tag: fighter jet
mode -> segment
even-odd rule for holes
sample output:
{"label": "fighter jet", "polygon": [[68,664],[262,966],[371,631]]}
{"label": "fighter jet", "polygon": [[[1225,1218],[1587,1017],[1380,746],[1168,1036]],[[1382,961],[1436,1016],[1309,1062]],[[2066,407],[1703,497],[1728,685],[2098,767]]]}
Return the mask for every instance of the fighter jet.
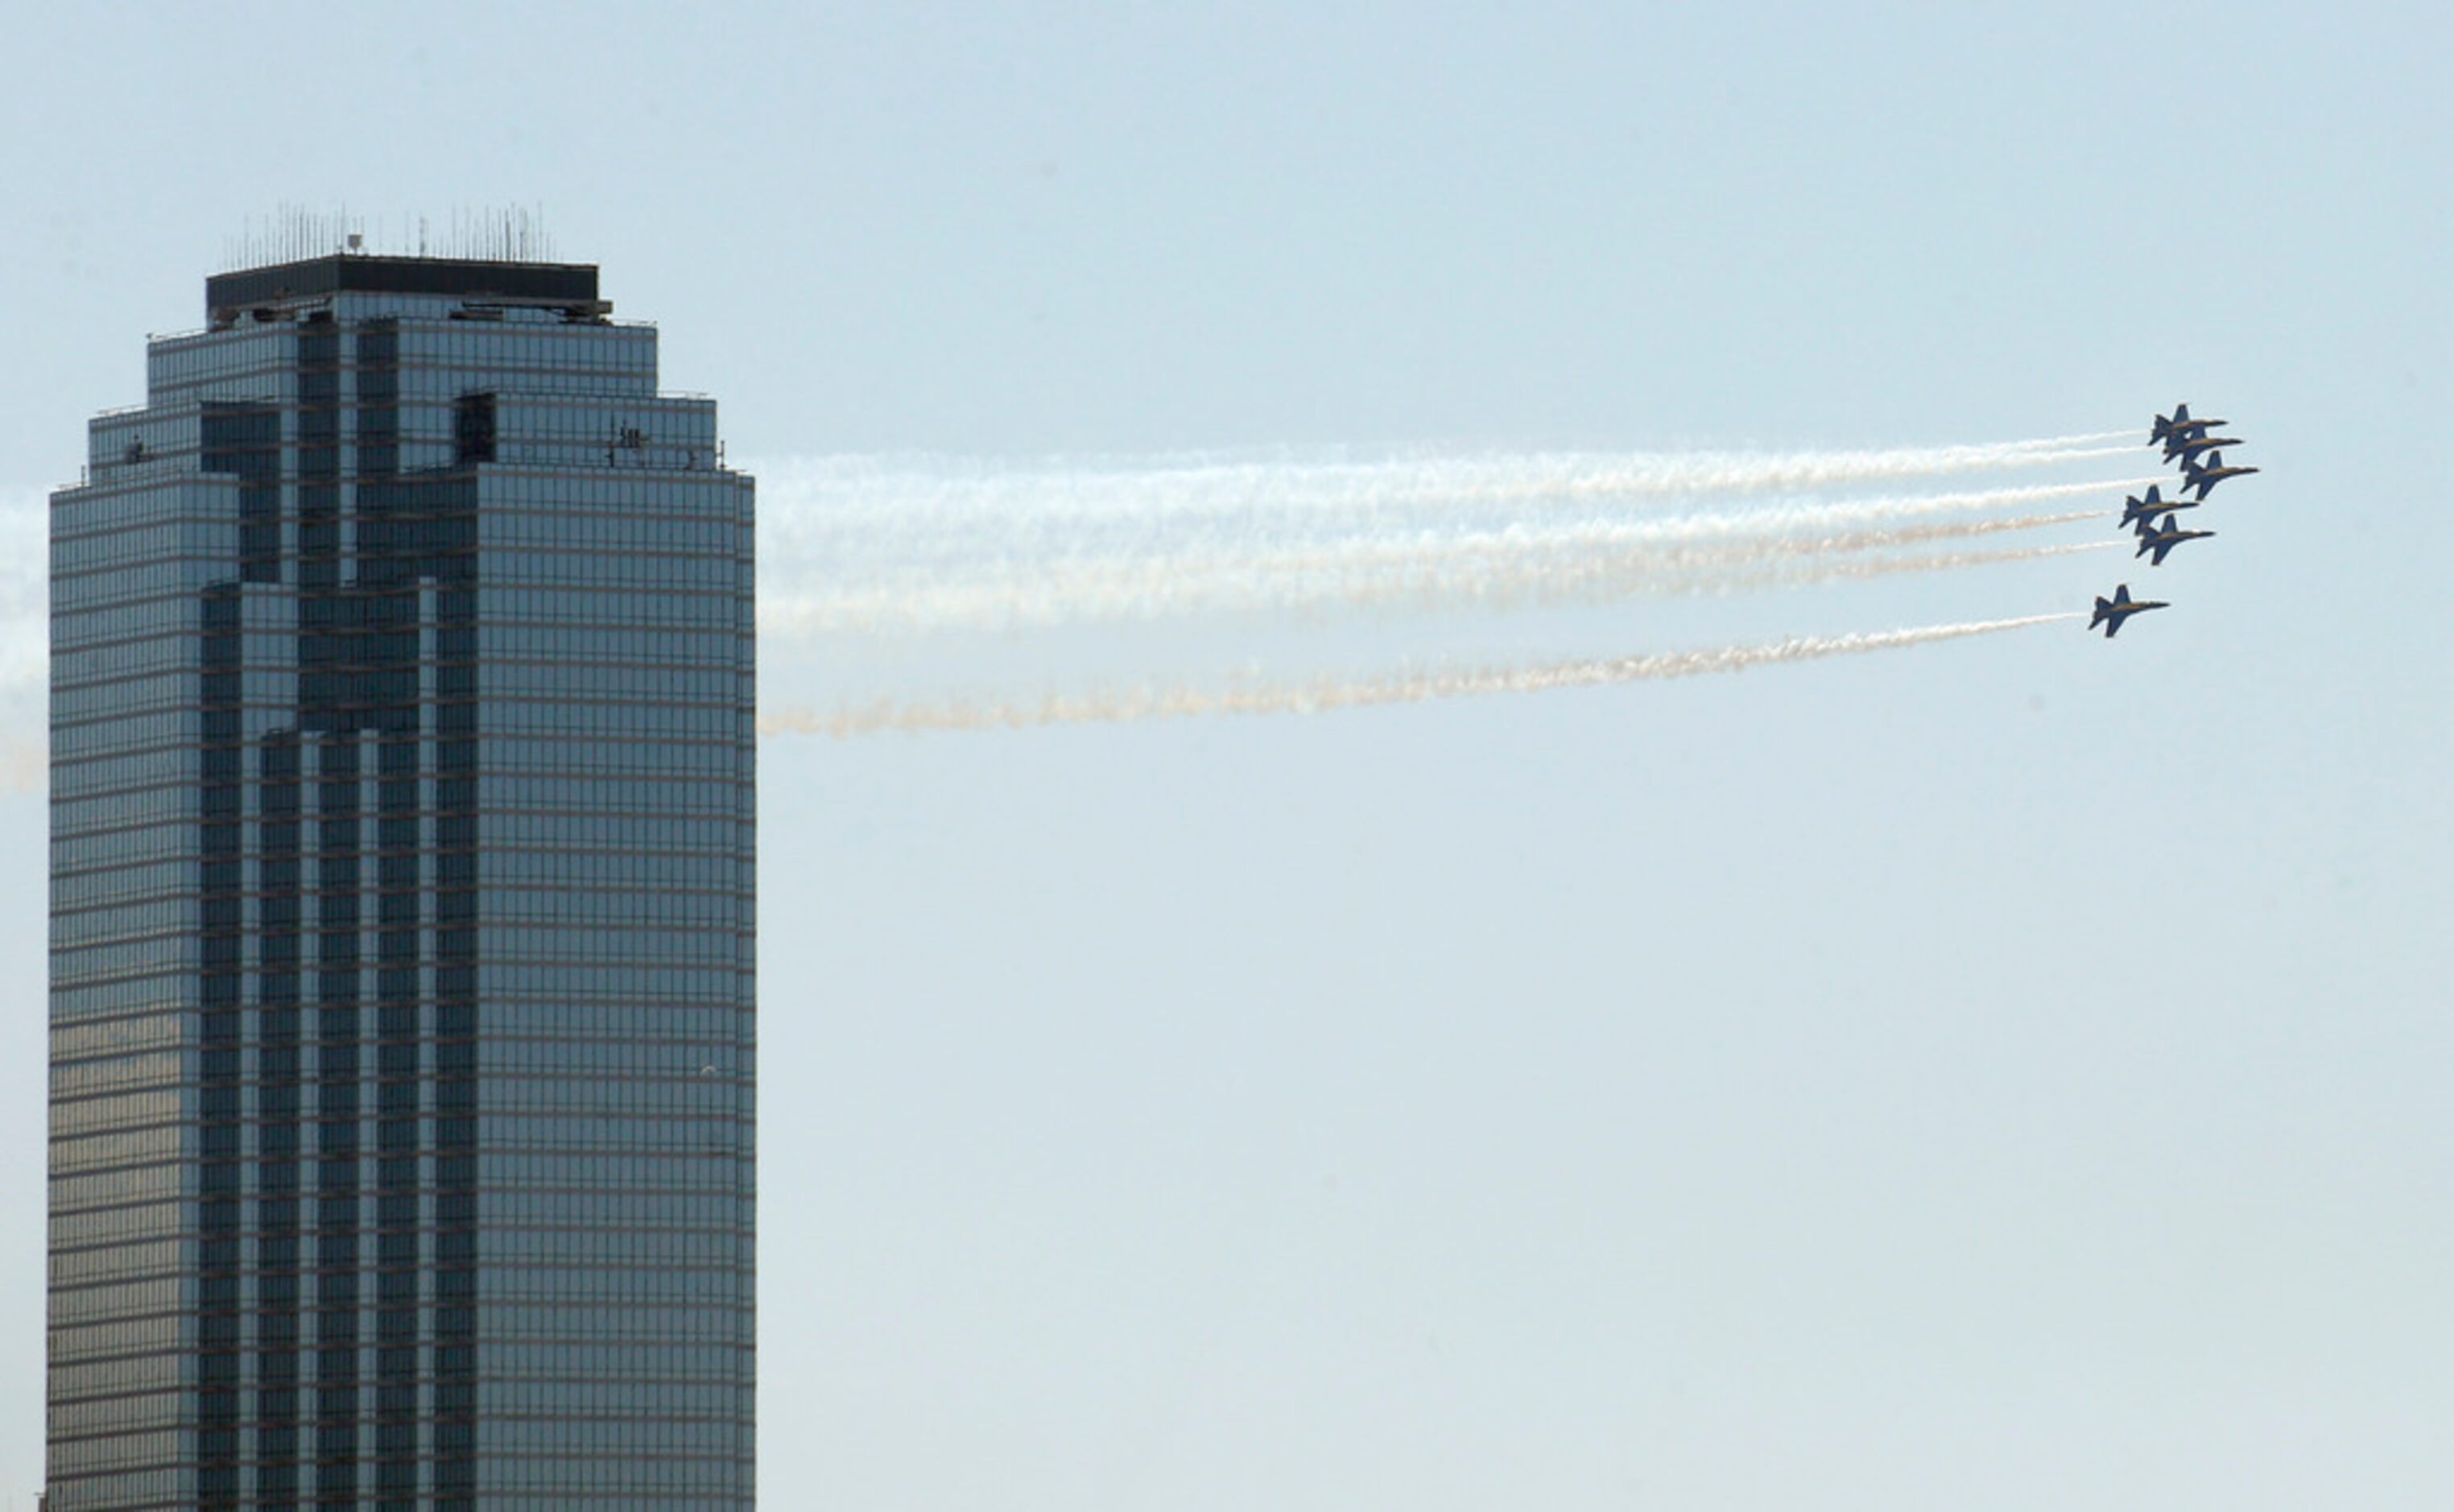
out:
{"label": "fighter jet", "polygon": [[2189,415],[2187,404],[2178,404],[2170,417],[2161,414],[2156,415],[2151,431],[2151,444],[2165,442],[2176,436],[2188,437],[2205,434],[2208,430],[2229,423],[2222,419],[2195,419]]}
{"label": "fighter jet", "polygon": [[2143,497],[2127,496],[2121,525],[2125,528],[2136,526],[2142,534],[2152,527],[2157,517],[2176,510],[2200,508],[2199,502],[2182,500],[2165,501],[2161,498],[2161,485],[2151,485]]}
{"label": "fighter jet", "polygon": [[2138,548],[2133,557],[2153,553],[2151,565],[2161,566],[2168,553],[2181,542],[2190,539],[2210,537],[2217,533],[2210,531],[2186,531],[2178,529],[2174,516],[2168,514],[2160,527],[2152,533],[2144,528],[2141,529]]}
{"label": "fighter jet", "polygon": [[2196,489],[2199,500],[2203,501],[2216,483],[2227,477],[2251,474],[2262,471],[2254,467],[2228,467],[2224,465],[2221,452],[2210,452],[2203,462],[2184,462],[2182,468],[2183,479],[2181,492]]}
{"label": "fighter jet", "polygon": [[2099,595],[2095,600],[2095,613],[2088,625],[2091,631],[2101,624],[2105,626],[2105,638],[2112,639],[2128,616],[2140,612],[2169,607],[2168,603],[2161,601],[2131,600],[2125,584],[2118,586],[2116,594],[2111,600]]}
{"label": "fighter jet", "polygon": [[2237,438],[2213,437],[2203,431],[2187,435],[2176,431],[2165,437],[2162,460],[2167,463],[2180,459],[2185,462],[2193,461],[2199,454],[2223,447],[2243,444]]}

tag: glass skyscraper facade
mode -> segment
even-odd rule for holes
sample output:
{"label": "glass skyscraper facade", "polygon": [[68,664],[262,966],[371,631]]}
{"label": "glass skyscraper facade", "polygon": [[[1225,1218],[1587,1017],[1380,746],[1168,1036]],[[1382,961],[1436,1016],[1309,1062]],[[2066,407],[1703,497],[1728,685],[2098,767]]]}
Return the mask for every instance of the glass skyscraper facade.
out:
{"label": "glass skyscraper facade", "polygon": [[592,266],[342,254],[211,277],[208,329],[149,343],[147,405],[93,420],[85,481],[52,495],[50,1501],[51,1509],[743,1509],[753,1502],[754,1107],[753,481],[723,467],[712,399],[659,394],[655,329],[611,319]]}

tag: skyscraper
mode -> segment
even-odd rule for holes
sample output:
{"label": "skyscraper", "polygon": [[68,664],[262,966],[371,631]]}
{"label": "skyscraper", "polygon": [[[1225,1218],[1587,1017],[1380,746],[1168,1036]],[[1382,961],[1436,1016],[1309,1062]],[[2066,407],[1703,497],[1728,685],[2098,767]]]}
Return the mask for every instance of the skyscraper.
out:
{"label": "skyscraper", "polygon": [[86,480],[52,496],[52,1070],[49,1444],[51,1508],[357,1509],[747,1508],[754,1493],[754,485],[722,465],[713,400],[658,393],[656,330],[611,321],[593,266],[345,253],[210,277],[207,330],[151,341],[146,406],[93,420]]}

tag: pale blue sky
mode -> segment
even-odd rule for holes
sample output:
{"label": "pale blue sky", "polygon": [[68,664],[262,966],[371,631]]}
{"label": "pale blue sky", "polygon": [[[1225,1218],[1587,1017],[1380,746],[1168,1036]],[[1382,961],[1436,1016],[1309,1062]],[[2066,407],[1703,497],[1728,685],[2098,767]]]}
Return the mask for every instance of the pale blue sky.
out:
{"label": "pale blue sky", "polygon": [[[2454,21],[2441,6],[1885,6],[1285,5],[8,7],[17,86],[2,99],[0,489],[71,477],[91,412],[140,401],[143,334],[192,326],[225,240],[285,200],[386,215],[541,203],[563,255],[600,262],[619,313],[662,323],[668,384],[715,393],[734,454],[1125,452],[1277,445],[1829,446],[1992,440],[2127,425],[2181,398],[2234,418],[2267,473],[2217,494],[2221,533],[2152,579],[2177,604],[2106,646],[2069,628],[1716,679],[1329,716],[765,748],[762,1470],[770,1504],[849,1509],[2441,1506],[2454,1497],[2454,1119],[2446,1003],[2453,522],[2439,476],[2454,345]],[[41,1467],[42,806],[0,796],[0,1488],[29,1505]],[[1855,590],[1840,628],[2083,605],[2112,563]]]}

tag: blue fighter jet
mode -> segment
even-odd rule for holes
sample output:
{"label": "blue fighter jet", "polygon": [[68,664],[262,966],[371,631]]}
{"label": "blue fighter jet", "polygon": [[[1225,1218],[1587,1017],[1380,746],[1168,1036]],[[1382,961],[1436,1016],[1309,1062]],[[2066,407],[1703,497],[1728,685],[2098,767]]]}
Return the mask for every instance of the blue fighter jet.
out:
{"label": "blue fighter jet", "polygon": [[2152,532],[2142,526],[2139,534],[2139,544],[2133,557],[2153,553],[2151,565],[2161,566],[2168,553],[2181,542],[2190,539],[2210,537],[2217,534],[2211,531],[2186,531],[2178,529],[2174,516],[2168,514],[2160,527]]}
{"label": "blue fighter jet", "polygon": [[2165,601],[2131,600],[2126,584],[2118,586],[2114,598],[2109,600],[2102,596],[2095,598],[2095,612],[2087,628],[2092,630],[2102,623],[2104,627],[2106,639],[2111,640],[2128,617],[2136,613],[2170,607]]}
{"label": "blue fighter jet", "polygon": [[2225,446],[2237,446],[2243,444],[2238,438],[2215,437],[2203,432],[2190,435],[2184,435],[2177,432],[2165,437],[2162,459],[2167,464],[2179,459],[2186,462],[2193,461],[2199,455]]}
{"label": "blue fighter jet", "polygon": [[2161,498],[2161,485],[2150,485],[2143,497],[2127,495],[2121,524],[2122,528],[2138,527],[2142,534],[2153,525],[2158,517],[2175,510],[2200,508],[2198,501],[2165,501]]}
{"label": "blue fighter jet", "polygon": [[2165,442],[2177,436],[2185,438],[2203,435],[2213,428],[2228,423],[2222,419],[2193,419],[2186,404],[2178,404],[2170,416],[2157,414],[2151,429],[2151,444]]}
{"label": "blue fighter jet", "polygon": [[2185,461],[2182,466],[2182,493],[2196,489],[2199,500],[2203,501],[2216,484],[2227,477],[2257,473],[2260,469],[2253,467],[2230,467],[2223,464],[2222,452],[2210,452],[2203,462]]}

